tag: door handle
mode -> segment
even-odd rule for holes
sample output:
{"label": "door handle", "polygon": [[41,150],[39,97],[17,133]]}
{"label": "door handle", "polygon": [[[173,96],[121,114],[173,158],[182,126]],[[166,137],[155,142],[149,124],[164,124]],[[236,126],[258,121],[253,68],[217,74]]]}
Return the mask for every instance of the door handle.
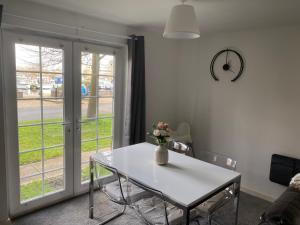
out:
{"label": "door handle", "polygon": [[81,123],[80,119],[77,119],[76,122],[76,130],[79,131],[80,131],[81,127]]}
{"label": "door handle", "polygon": [[70,133],[71,131],[71,127],[68,125],[72,125],[74,123],[70,122],[65,122],[61,124],[64,126],[69,126],[67,128],[67,132]]}

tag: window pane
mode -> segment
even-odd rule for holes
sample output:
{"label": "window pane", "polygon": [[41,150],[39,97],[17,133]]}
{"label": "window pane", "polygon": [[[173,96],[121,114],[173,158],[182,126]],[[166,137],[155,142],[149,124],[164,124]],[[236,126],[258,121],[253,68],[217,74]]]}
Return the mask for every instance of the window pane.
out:
{"label": "window pane", "polygon": [[41,101],[39,100],[19,100],[17,101],[18,119],[18,125],[24,125],[41,123]]}
{"label": "window pane", "polygon": [[45,184],[45,194],[61,190],[65,189],[64,188],[64,170],[58,170],[56,171],[48,172],[44,174]]}
{"label": "window pane", "polygon": [[49,125],[44,125],[44,147],[50,147],[55,145],[64,144],[63,125],[59,124],[47,124]]}
{"label": "window pane", "polygon": [[19,126],[18,131],[19,147],[19,151],[21,152],[25,150],[30,150],[40,148],[42,147],[41,132],[41,126],[39,125],[36,126],[20,127]]}
{"label": "window pane", "polygon": [[109,116],[109,117],[113,115],[113,98],[99,98],[98,101],[98,111],[99,117],[105,117]]}
{"label": "window pane", "polygon": [[81,73],[84,74],[92,74],[92,64],[93,54],[88,52],[82,52],[81,55]]}
{"label": "window pane", "polygon": [[19,71],[38,71],[40,70],[39,57],[39,46],[28,45],[22,44],[15,44],[16,60],[16,70]]}
{"label": "window pane", "polygon": [[97,87],[96,86],[98,78],[97,76],[84,75],[82,76],[81,89],[81,95],[84,96],[95,96],[97,95],[96,90]]}
{"label": "window pane", "polygon": [[45,172],[56,169],[63,168],[64,168],[64,147],[58,147],[54,148],[44,149],[44,170]]}
{"label": "window pane", "polygon": [[61,49],[51,48],[47,47],[43,47],[41,48],[42,62],[42,71],[45,72],[51,72],[60,73],[64,72],[62,71],[63,65],[62,67],[63,55],[63,50]]}
{"label": "window pane", "polygon": [[40,98],[40,75],[39,73],[31,72],[17,72],[16,75],[16,82],[17,94],[17,98],[21,99],[24,98]]}
{"label": "window pane", "polygon": [[99,119],[98,125],[99,137],[108,137],[112,136],[112,131],[113,119],[111,118],[102,118],[104,119]]}
{"label": "window pane", "polygon": [[43,193],[43,187],[42,189],[43,183],[41,174],[33,177],[21,179],[20,182],[20,196],[21,202],[37,197],[41,196]]}
{"label": "window pane", "polygon": [[89,163],[82,163],[81,166],[81,180],[82,182],[87,181],[88,181],[90,176],[89,175]]}
{"label": "window pane", "polygon": [[113,95],[114,82],[113,77],[109,77],[99,76],[99,87],[98,96],[101,97],[112,97]]}
{"label": "window pane", "polygon": [[[81,145],[81,151],[84,152],[89,152],[96,151],[97,149],[97,141],[88,141],[86,142],[82,142]],[[83,160],[83,158],[87,160],[89,160],[89,156],[89,154],[87,154],[88,156],[86,157],[82,157],[82,162]],[[84,154],[83,152],[82,154]]]}
{"label": "window pane", "polygon": [[114,76],[114,56],[112,55],[104,55],[100,54],[99,59],[100,57],[99,63],[99,67],[100,67],[99,71],[99,75],[106,76]]}
{"label": "window pane", "polygon": [[62,99],[47,99],[43,100],[43,116],[44,122],[63,122],[64,120],[64,100]]}
{"label": "window pane", "polygon": [[86,120],[85,122],[81,124],[81,140],[85,140],[94,139],[97,137],[97,120],[90,120],[92,121]]}
{"label": "window pane", "polygon": [[81,120],[84,120],[88,118],[96,118],[97,114],[97,99],[95,98],[85,98],[81,100]]}
{"label": "window pane", "polygon": [[102,139],[99,139],[99,145],[98,149],[102,151],[105,151],[112,150],[112,138],[106,138]]}
{"label": "window pane", "polygon": [[30,176],[36,174],[41,173],[42,171],[42,150],[38,150],[36,151],[25,153],[20,153],[19,156],[20,172],[20,176],[21,178]]}
{"label": "window pane", "polygon": [[55,98],[62,98],[64,95],[64,91],[63,76],[60,74],[51,74],[43,73],[42,78],[42,84],[43,98],[50,98],[48,97]]}

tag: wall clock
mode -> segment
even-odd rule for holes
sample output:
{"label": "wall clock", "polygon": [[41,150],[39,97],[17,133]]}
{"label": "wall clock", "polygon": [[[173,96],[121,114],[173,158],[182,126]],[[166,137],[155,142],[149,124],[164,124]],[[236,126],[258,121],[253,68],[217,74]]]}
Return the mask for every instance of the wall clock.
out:
{"label": "wall clock", "polygon": [[211,62],[210,69],[211,75],[215,81],[219,81],[218,77],[224,74],[225,75],[231,75],[231,82],[234,82],[239,79],[243,72],[244,68],[244,61],[241,55],[237,51],[230,49],[225,49],[220,51],[213,57],[213,58]]}

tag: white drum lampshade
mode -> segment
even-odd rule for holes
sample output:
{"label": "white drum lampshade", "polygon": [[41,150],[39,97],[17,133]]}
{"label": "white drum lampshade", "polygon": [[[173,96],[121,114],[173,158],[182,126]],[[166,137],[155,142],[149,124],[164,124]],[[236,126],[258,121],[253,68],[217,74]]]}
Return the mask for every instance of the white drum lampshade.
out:
{"label": "white drum lampshade", "polygon": [[173,7],[169,18],[166,24],[165,29],[163,35],[163,37],[167,38],[178,39],[191,39],[198,38],[200,37],[200,33],[194,8],[194,7],[190,5],[180,4],[182,5],[177,5]]}

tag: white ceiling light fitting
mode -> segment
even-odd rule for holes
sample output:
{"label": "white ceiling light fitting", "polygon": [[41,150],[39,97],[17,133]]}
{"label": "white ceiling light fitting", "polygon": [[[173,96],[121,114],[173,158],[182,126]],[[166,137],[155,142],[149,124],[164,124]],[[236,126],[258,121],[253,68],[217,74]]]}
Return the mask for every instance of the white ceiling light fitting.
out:
{"label": "white ceiling light fitting", "polygon": [[194,8],[193,6],[184,4],[187,0],[182,0],[182,4],[174,6],[171,11],[170,17],[169,18],[166,24],[165,29],[163,35],[164,38],[179,39],[193,39],[198,38],[200,37],[200,33],[198,24]]}

